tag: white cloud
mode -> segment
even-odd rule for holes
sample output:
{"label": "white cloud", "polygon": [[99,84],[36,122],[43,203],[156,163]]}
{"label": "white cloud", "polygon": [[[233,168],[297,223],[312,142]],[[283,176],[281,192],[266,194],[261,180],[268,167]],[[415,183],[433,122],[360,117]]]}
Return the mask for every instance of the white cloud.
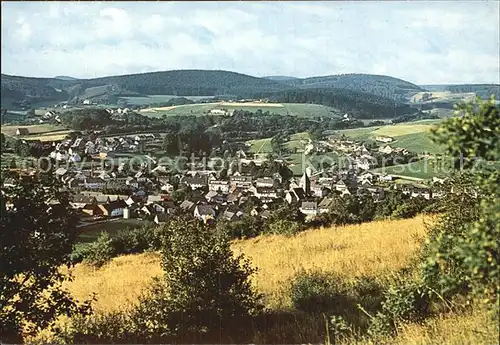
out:
{"label": "white cloud", "polygon": [[291,75],[300,77],[341,73],[369,73],[390,75],[418,83],[449,83],[499,82],[499,2],[482,2],[473,3],[433,2],[382,2],[378,3],[336,2],[207,3],[115,2],[57,3],[51,2],[29,3],[2,3],[2,73],[37,76],[69,75],[87,77],[158,70],[190,68],[227,69],[258,76],[269,75]]}

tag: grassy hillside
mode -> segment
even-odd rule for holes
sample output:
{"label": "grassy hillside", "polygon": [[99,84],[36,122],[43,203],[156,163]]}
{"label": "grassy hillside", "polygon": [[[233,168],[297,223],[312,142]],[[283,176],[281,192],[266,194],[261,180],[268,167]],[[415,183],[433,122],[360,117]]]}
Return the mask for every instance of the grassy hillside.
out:
{"label": "grassy hillside", "polygon": [[[265,305],[272,310],[290,310],[291,304],[289,296],[290,280],[295,274],[304,270],[317,270],[337,273],[348,282],[362,276],[372,277],[382,283],[392,282],[395,271],[406,266],[416,254],[426,234],[423,216],[412,219],[393,221],[381,221],[358,225],[306,231],[294,237],[274,236],[262,236],[248,240],[235,241],[232,245],[235,254],[244,253],[258,270],[252,281],[257,290],[264,294]],[[80,263],[71,270],[75,279],[66,286],[77,298],[86,298],[92,293],[97,293],[96,311],[109,311],[123,310],[130,303],[135,303],[142,290],[148,286],[152,278],[162,274],[159,255],[154,252],[137,255],[129,255],[116,258],[98,271]],[[462,314],[448,314],[428,319],[424,324],[410,324],[402,328],[395,339],[386,339],[389,344],[457,344],[474,343],[491,344],[497,341],[498,327],[480,310],[476,309]],[[321,317],[297,315],[292,318],[280,318],[262,334],[256,335],[255,343],[268,343],[267,339],[281,336],[297,343],[324,342],[324,324]],[[370,340],[347,339],[344,343],[374,344]]]}
{"label": "grassy hillside", "polygon": [[[251,259],[253,266],[260,268],[254,279],[254,284],[266,297],[267,305],[274,308],[290,306],[290,302],[286,294],[287,289],[286,281],[296,273],[303,269],[318,269],[337,272],[350,279],[363,274],[383,279],[390,279],[391,272],[405,266],[419,247],[418,239],[425,236],[424,218],[418,217],[413,219],[397,221],[383,221],[351,226],[306,231],[294,237],[274,236],[262,236],[252,239],[233,242],[234,254],[243,253]],[[116,310],[126,304],[127,300],[136,298],[142,287],[146,286],[152,277],[161,274],[159,256],[154,253],[118,257],[102,269],[96,270],[84,264],[78,264],[72,270],[75,279],[67,286],[78,298],[83,298],[94,292],[98,292],[97,310]]]}
{"label": "grassy hillside", "polygon": [[40,124],[36,125],[4,125],[0,127],[1,132],[7,135],[11,135],[11,136],[15,135],[18,128],[27,128],[30,134],[36,134],[40,135],[40,134],[63,130],[65,129],[64,127],[59,125],[45,124]]}
{"label": "grassy hillside", "polygon": [[436,154],[442,152],[441,148],[431,141],[430,130],[437,122],[433,120],[430,121],[422,121],[414,123],[409,123],[377,127],[369,127],[343,130],[338,132],[354,139],[362,141],[373,140],[378,136],[386,136],[393,137],[395,140],[388,145],[394,147],[400,147],[416,153],[429,153]]}

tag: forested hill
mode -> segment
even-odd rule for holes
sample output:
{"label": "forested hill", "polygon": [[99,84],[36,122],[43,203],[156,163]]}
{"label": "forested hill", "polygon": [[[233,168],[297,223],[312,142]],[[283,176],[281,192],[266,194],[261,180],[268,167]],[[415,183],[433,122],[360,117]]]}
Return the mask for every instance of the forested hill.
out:
{"label": "forested hill", "polygon": [[299,88],[310,88],[314,89],[323,88],[343,89],[364,92],[403,102],[418,92],[424,91],[421,87],[404,80],[388,76],[365,74],[345,74],[338,75],[315,77],[285,81],[289,84]]}
{"label": "forested hill", "polygon": [[1,81],[2,91],[19,100],[22,96],[36,99],[45,98],[49,100],[58,99],[66,97],[70,99],[77,97],[85,98],[104,97],[104,101],[112,100],[113,96],[142,95],[211,96],[232,95],[236,97],[246,97],[257,92],[264,93],[306,88],[324,88],[345,89],[369,93],[400,101],[404,100],[404,96],[408,93],[422,91],[418,86],[402,80],[385,76],[354,74],[300,79],[291,77],[271,77],[259,78],[234,72],[210,70],[176,70],[170,71],[114,76],[90,79],[50,78],[31,78],[2,75]]}
{"label": "forested hill", "polygon": [[250,76],[238,73],[226,71],[208,70],[173,70],[175,71],[156,72],[108,77],[92,79],[83,81],[83,85],[89,87],[107,85],[117,85],[122,89],[127,91],[145,95],[150,95],[154,94],[159,95],[200,96],[233,95],[243,96],[256,90],[269,91],[275,91],[282,90],[286,87],[275,81]]}
{"label": "forested hill", "polygon": [[299,89],[289,90],[272,94],[264,95],[267,98],[280,103],[304,103],[319,104],[335,108],[337,110],[359,119],[369,119],[396,118],[405,115],[409,115],[419,113],[416,109],[412,108],[406,104],[395,101],[392,99],[364,92],[345,89],[324,88],[318,89]]}

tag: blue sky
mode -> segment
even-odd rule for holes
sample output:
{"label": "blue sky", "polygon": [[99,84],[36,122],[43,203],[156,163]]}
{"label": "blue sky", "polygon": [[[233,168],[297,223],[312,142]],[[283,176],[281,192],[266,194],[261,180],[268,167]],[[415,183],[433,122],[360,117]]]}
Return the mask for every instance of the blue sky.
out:
{"label": "blue sky", "polygon": [[30,76],[47,76],[66,75],[78,77],[90,77],[175,69],[225,69],[256,76],[283,75],[301,77],[347,73],[366,73],[390,75],[419,84],[462,83],[500,83],[499,38],[499,1],[339,2],[72,2],[2,2],[1,62],[2,73]]}

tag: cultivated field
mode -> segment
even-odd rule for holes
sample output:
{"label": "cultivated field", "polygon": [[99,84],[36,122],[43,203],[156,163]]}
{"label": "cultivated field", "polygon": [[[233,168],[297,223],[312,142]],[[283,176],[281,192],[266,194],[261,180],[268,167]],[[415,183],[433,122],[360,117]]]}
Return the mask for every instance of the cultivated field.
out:
{"label": "cultivated field", "polygon": [[15,136],[17,128],[27,128],[30,134],[40,134],[63,130],[66,128],[59,125],[45,124],[39,124],[35,125],[1,125],[1,132],[6,135]]}
{"label": "cultivated field", "polygon": [[424,94],[430,94],[429,101],[438,102],[447,102],[454,103],[462,101],[469,101],[473,100],[476,96],[475,92],[465,93],[453,93],[449,91],[442,91],[440,92],[420,92],[414,95],[410,100],[411,102],[416,103],[421,102]]}
{"label": "cultivated field", "polygon": [[271,103],[249,102],[240,103],[234,102],[215,102],[211,103],[200,103],[168,107],[158,108],[147,108],[140,111],[143,115],[158,117],[163,115],[172,116],[194,115],[199,116],[206,114],[211,110],[243,110],[255,112],[260,109],[263,112],[267,112],[282,115],[286,115],[306,117],[313,117],[318,116],[329,117],[338,116],[334,109],[326,106],[310,104],[278,103]]}

